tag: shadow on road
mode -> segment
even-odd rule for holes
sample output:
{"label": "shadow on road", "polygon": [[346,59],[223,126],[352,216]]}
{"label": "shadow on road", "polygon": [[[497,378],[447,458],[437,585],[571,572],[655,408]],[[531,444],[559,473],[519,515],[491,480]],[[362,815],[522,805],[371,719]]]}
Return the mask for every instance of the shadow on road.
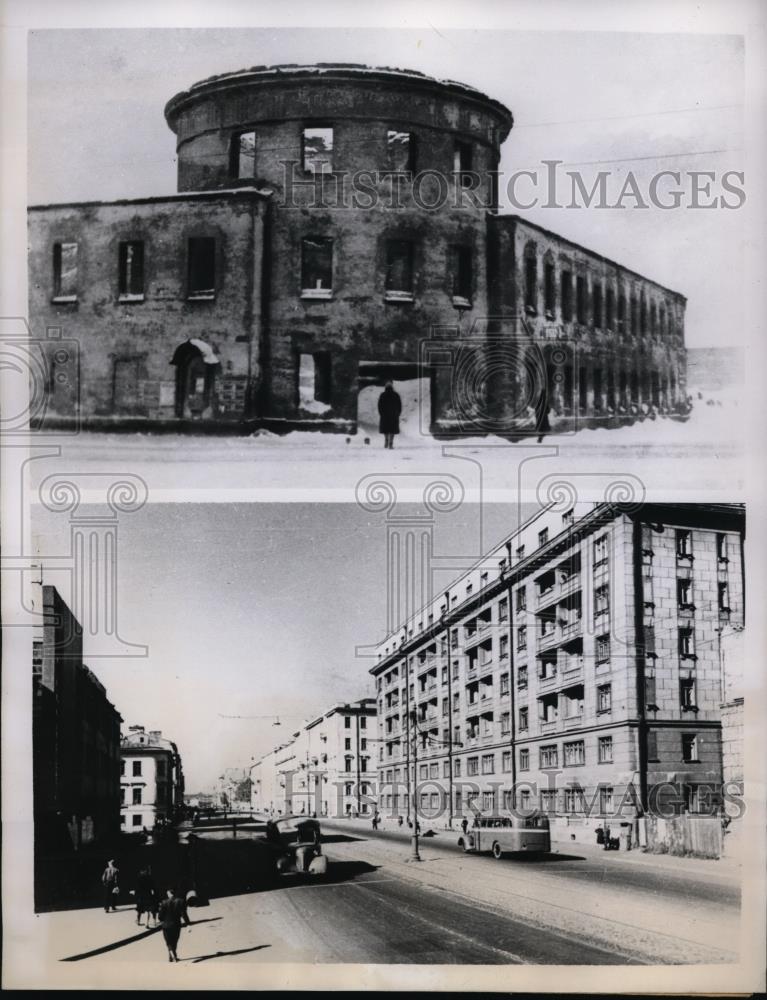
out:
{"label": "shadow on road", "polygon": [[261,945],[229,951],[219,951],[206,955],[188,959],[181,959],[181,961],[189,961],[193,963],[197,963],[216,958],[230,956],[245,954],[254,952],[271,947],[268,943]]}
{"label": "shadow on road", "polygon": [[568,861],[584,861],[587,859],[583,856],[568,854],[527,854],[522,853],[518,854],[507,854],[506,859],[516,864],[540,864],[545,865]]}
{"label": "shadow on road", "polygon": [[325,844],[353,842],[362,842],[368,838],[343,834],[333,835],[327,835],[323,834],[321,838],[321,843]]}
{"label": "shadow on road", "polygon": [[[78,961],[101,955],[156,934],[161,928],[158,926],[130,936],[115,942],[113,942],[90,951],[67,957],[59,960],[65,962],[71,962]],[[199,920],[191,921],[193,925],[221,920],[221,917],[212,917]]]}

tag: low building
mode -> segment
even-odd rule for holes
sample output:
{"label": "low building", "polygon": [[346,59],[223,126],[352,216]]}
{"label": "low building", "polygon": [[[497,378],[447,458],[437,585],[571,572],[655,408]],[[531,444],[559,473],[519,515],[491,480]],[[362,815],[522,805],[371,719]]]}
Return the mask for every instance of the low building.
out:
{"label": "low building", "polygon": [[163,737],[161,731],[146,731],[141,725],[132,725],[120,745],[120,821],[122,830],[129,833],[150,830],[157,824],[176,822],[184,814],[184,779],[181,758],[175,743]]}
{"label": "low building", "polygon": [[272,814],[295,813],[332,817],[371,814],[375,807],[375,724],[376,707],[374,698],[364,698],[357,702],[336,704],[294,733],[290,741],[272,750],[251,767],[253,811]]}
{"label": "low building", "polygon": [[42,851],[81,846],[117,833],[119,829],[119,756],[121,716],[109,700],[104,686],[83,662],[83,636],[81,626],[54,586],[37,583],[33,585],[33,602],[41,617],[33,638],[32,694],[33,778],[33,808],[36,848]]}
{"label": "low building", "polygon": [[379,801],[384,814],[409,809],[414,797],[422,815],[450,824],[455,817],[508,808],[541,809],[578,836],[618,815],[629,817],[660,808],[674,812],[705,812],[715,806],[723,784],[721,634],[744,623],[743,571],[744,509],[736,504],[596,504],[544,509],[381,642],[373,672],[377,684],[379,739]]}

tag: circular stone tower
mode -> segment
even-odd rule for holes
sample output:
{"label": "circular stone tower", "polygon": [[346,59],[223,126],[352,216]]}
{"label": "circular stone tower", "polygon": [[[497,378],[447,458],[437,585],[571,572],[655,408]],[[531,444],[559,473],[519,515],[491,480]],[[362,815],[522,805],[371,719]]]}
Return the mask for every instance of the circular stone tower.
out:
{"label": "circular stone tower", "polygon": [[412,71],[321,64],[314,66],[260,67],[209,78],[174,96],[165,107],[166,121],[177,136],[178,191],[205,191],[254,186],[271,192],[260,285],[263,335],[260,347],[261,414],[265,419],[309,424],[323,419],[345,429],[356,424],[359,389],[391,378],[428,378],[430,419],[421,427],[448,430],[456,420],[455,402],[463,393],[452,384],[456,344],[480,351],[487,310],[487,213],[497,208],[496,179],[501,146],[514,121],[505,106],[464,84],[437,80]]}

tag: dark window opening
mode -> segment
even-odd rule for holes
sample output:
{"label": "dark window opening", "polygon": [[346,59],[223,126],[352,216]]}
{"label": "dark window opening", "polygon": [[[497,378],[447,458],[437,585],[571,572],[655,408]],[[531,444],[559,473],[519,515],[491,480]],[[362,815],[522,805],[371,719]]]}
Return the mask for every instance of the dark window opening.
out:
{"label": "dark window opening", "polygon": [[572,273],[566,270],[561,272],[561,294],[562,316],[563,322],[570,322],[572,319]]}
{"label": "dark window opening", "polygon": [[525,258],[525,302],[526,310],[531,313],[537,313],[537,262],[534,249],[531,248],[526,251]]}
{"label": "dark window opening", "polygon": [[54,244],[53,251],[54,289],[54,298],[77,298],[78,266],[78,244],[74,242],[62,242]]}
{"label": "dark window opening", "polygon": [[587,309],[586,294],[587,290],[586,279],[584,276],[578,276],[576,280],[576,300],[577,322],[584,326],[587,322]]}
{"label": "dark window opening", "polygon": [[608,287],[606,295],[605,325],[607,329],[613,329],[615,317],[615,294],[613,288]]}
{"label": "dark window opening", "polygon": [[387,151],[388,169],[393,172],[402,173],[408,173],[415,172],[415,137],[412,133],[389,130],[387,134]]}
{"label": "dark window opening", "polygon": [[470,247],[456,246],[454,252],[453,296],[471,303],[473,279],[473,268],[472,251]]}
{"label": "dark window opening", "polygon": [[626,316],[626,300],[625,295],[621,293],[618,300],[618,330],[622,332],[625,328]]}
{"label": "dark window opening", "polygon": [[119,243],[119,295],[144,295],[144,243],[140,241],[128,241]]}
{"label": "dark window opening", "polygon": [[592,298],[593,318],[593,323],[596,328],[602,328],[602,284],[596,283],[593,288]]}
{"label": "dark window opening", "polygon": [[553,264],[546,262],[544,270],[544,291],[545,311],[547,318],[553,319],[555,313],[556,303],[555,269]]}
{"label": "dark window opening", "polygon": [[332,289],[333,253],[333,242],[330,238],[318,237],[302,239],[302,261],[301,270],[302,294],[307,295],[321,293],[325,293],[329,295]]}
{"label": "dark window opening", "polygon": [[602,403],[602,373],[601,369],[593,369],[593,381],[594,405],[595,409],[601,409]]}
{"label": "dark window opening", "polygon": [[463,186],[470,186],[472,182],[470,174],[472,170],[472,147],[471,143],[463,141],[456,141],[454,149],[454,172],[459,183]]}
{"label": "dark window opening", "polygon": [[215,293],[215,238],[209,237],[195,237],[188,240],[188,297],[213,297]]}
{"label": "dark window opening", "polygon": [[413,268],[414,248],[412,242],[405,240],[389,240],[386,247],[386,262],[385,289],[387,293],[412,295],[413,289]]}
{"label": "dark window opening", "polygon": [[303,168],[307,173],[316,174],[330,173],[333,169],[333,157],[334,139],[333,128],[328,126],[305,127],[302,134],[302,158]]}
{"label": "dark window opening", "polygon": [[233,134],[230,144],[230,151],[229,174],[232,179],[244,179],[255,178],[256,131],[246,131]]}

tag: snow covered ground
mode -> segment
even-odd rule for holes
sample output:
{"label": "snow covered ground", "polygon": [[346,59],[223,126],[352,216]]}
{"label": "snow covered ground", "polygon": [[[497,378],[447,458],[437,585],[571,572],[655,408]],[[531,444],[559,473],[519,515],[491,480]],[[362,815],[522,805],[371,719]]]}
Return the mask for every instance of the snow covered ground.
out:
{"label": "snow covered ground", "polygon": [[[633,490],[643,489],[654,496],[693,502],[704,499],[739,500],[744,486],[741,391],[735,387],[712,394],[692,392],[695,407],[686,423],[662,418],[613,429],[584,429],[574,434],[551,434],[540,445],[533,439],[513,445],[495,436],[439,442],[420,431],[418,381],[395,384],[403,399],[401,432],[392,451],[384,450],[375,407],[380,390],[374,386],[360,392],[360,431],[352,436],[297,431],[283,436],[260,430],[249,437],[85,433],[73,438],[45,436],[60,445],[61,455],[31,462],[32,481],[36,484],[54,472],[128,472],[141,476],[147,483],[151,500],[231,498],[353,500],[358,482],[366,476],[393,475],[399,486],[421,494],[425,479],[447,473],[458,478],[472,499],[503,500],[520,490],[544,492],[555,479],[569,479],[581,497],[594,499],[604,494],[610,484],[628,476]],[[206,495],[194,497],[189,491],[204,490]]]}

